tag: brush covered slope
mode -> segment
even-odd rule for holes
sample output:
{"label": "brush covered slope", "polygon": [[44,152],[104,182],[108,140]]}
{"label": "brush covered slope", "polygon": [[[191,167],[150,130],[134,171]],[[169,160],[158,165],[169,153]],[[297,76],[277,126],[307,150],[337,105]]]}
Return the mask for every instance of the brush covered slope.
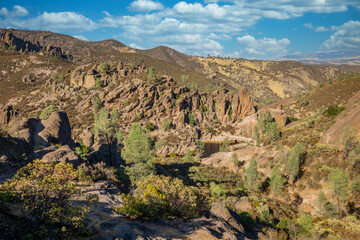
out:
{"label": "brush covered slope", "polygon": [[[357,239],[360,235],[360,206],[357,200],[360,193],[359,107],[360,78],[342,68],[303,65],[293,62],[277,62],[252,60],[190,57],[167,48],[140,51],[129,48],[116,41],[84,42],[68,36],[51,33],[16,30],[2,30],[0,94],[0,235],[2,239],[84,238],[89,239],[141,239],[146,238],[165,239]],[[276,93],[271,105],[263,104]]]}

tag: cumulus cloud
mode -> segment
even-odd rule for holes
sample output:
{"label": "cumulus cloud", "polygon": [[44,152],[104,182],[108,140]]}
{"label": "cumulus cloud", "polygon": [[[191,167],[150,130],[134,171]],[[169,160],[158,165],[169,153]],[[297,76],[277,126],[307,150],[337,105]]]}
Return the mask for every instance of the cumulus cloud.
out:
{"label": "cumulus cloud", "polygon": [[81,40],[85,41],[89,41],[85,36],[81,35],[74,35],[73,37],[78,39]]}
{"label": "cumulus cloud", "polygon": [[27,14],[27,10],[19,6],[15,6],[14,9],[16,9],[16,17],[13,17],[15,15],[12,13],[8,14],[11,16],[6,16],[4,20],[0,20],[0,26],[7,27],[23,28],[35,30],[47,30],[57,32],[66,32],[70,33],[72,32],[76,33],[93,30],[97,28],[97,24],[88,18],[87,18],[81,14],[73,12],[45,12],[38,16],[34,18],[23,19],[17,17],[25,15],[23,14]]}
{"label": "cumulus cloud", "polygon": [[3,7],[0,10],[0,15],[10,18],[21,17],[23,17],[29,14],[27,9],[21,6],[17,5],[16,4],[10,12],[7,8]]}
{"label": "cumulus cloud", "polygon": [[290,41],[286,38],[280,39],[278,40],[273,38],[269,38],[257,39],[252,36],[248,35],[245,36],[237,38],[237,42],[238,42],[242,50],[238,52],[243,55],[252,56],[265,56],[269,54],[277,55],[281,55],[287,53],[287,48],[290,43]]}
{"label": "cumulus cloud", "polygon": [[132,2],[129,7],[129,10],[133,11],[142,12],[152,11],[156,10],[160,10],[164,9],[164,7],[160,2],[156,2],[149,0],[137,0],[133,2]]}
{"label": "cumulus cloud", "polygon": [[360,49],[360,21],[349,21],[338,27],[336,27],[336,32],[330,36],[331,37],[322,44],[322,48],[326,50],[337,51],[359,51]]}

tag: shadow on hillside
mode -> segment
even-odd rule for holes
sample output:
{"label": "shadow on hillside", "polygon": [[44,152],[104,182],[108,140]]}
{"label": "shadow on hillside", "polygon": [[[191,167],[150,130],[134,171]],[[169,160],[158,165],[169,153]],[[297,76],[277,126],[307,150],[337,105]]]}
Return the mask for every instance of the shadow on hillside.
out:
{"label": "shadow on hillside", "polygon": [[196,182],[192,179],[189,177],[190,173],[191,173],[189,169],[193,166],[197,166],[197,164],[191,163],[173,163],[164,165],[157,163],[156,162],[155,166],[158,173],[159,174],[176,178],[183,180],[184,184],[187,185],[195,186]]}

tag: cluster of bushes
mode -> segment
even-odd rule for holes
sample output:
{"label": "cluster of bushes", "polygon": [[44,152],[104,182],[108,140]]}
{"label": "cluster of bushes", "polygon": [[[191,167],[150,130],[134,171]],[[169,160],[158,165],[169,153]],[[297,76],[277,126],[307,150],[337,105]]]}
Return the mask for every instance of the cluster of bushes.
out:
{"label": "cluster of bushes", "polygon": [[264,137],[265,143],[270,143],[281,138],[281,132],[278,127],[276,122],[275,121],[272,117],[269,111],[266,111],[265,114],[259,114],[258,123],[255,125],[254,130],[254,137],[256,141],[256,144],[259,146],[261,142],[261,138]]}
{"label": "cluster of bushes", "polygon": [[[35,220],[38,228],[51,229],[52,233],[58,237],[71,236],[75,236],[82,232],[83,226],[83,221],[85,217],[90,210],[93,203],[97,201],[97,195],[87,195],[83,205],[73,204],[73,201],[79,199],[81,195],[81,191],[76,186],[79,176],[77,171],[73,168],[72,164],[66,163],[44,163],[37,160],[20,169],[13,178],[2,185],[0,189],[1,196],[7,196],[7,199],[3,198],[1,199],[20,204],[26,216]],[[36,238],[41,236],[33,236],[37,232],[35,228],[34,231],[30,236]]]}
{"label": "cluster of bushes", "polygon": [[120,214],[130,217],[143,217],[156,218],[161,217],[166,218],[170,216],[175,216],[185,218],[190,218],[199,215],[204,207],[203,199],[197,188],[186,186],[180,179],[163,176],[152,175],[136,182],[137,186],[133,195],[127,194],[124,199],[125,202],[123,206],[115,208],[115,211]]}
{"label": "cluster of bushes", "polygon": [[346,109],[346,107],[344,106],[336,106],[332,105],[330,106],[323,112],[324,116],[329,117],[336,116],[342,112],[342,111]]}

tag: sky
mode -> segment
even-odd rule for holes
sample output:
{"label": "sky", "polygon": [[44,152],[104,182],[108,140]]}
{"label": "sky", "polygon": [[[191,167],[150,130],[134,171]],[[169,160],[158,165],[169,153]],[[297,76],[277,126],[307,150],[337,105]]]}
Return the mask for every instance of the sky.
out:
{"label": "sky", "polygon": [[140,49],[147,49],[159,46],[167,46],[187,54],[201,56],[227,56],[239,58],[274,59],[285,55],[335,51],[341,51],[360,52],[360,0],[215,0],[183,1],[169,0],[165,1],[139,0],[104,0],[100,1],[80,0],[64,0],[60,1],[38,0],[0,0],[0,27],[36,30],[45,30],[70,35],[83,40],[98,41],[112,38],[132,47]]}

